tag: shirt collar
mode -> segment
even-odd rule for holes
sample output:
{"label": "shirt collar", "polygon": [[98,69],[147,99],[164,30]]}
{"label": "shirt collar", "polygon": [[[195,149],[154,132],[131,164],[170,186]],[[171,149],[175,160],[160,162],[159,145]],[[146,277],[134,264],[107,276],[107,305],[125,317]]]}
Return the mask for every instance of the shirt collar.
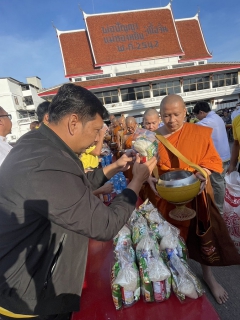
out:
{"label": "shirt collar", "polygon": [[2,136],[0,136],[0,140],[5,141],[3,142],[7,142],[7,138]]}
{"label": "shirt collar", "polygon": [[216,113],[214,111],[210,111],[210,113],[209,111],[206,117],[209,117],[213,115],[214,114]]}

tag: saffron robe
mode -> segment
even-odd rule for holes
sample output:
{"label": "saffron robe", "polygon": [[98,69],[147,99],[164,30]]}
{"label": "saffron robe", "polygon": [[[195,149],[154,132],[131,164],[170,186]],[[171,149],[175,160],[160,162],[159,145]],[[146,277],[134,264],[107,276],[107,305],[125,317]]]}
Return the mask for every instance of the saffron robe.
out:
{"label": "saffron robe", "polygon": [[[167,140],[183,154],[187,159],[196,164],[209,170],[221,173],[223,171],[221,159],[215,148],[211,137],[212,129],[207,127],[203,127],[189,123],[184,123],[183,128],[169,136]],[[158,197],[154,194],[147,183],[140,194],[144,201],[147,197],[155,205],[166,220],[175,226],[180,229],[180,234],[185,240],[187,239],[188,231],[190,224],[190,220],[184,221],[180,221],[174,220],[169,217],[169,212],[176,207],[165,200]],[[195,170],[180,160],[173,154],[161,143],[159,143],[158,150],[159,154],[158,169],[159,175],[171,170],[180,169],[186,170],[194,172]],[[195,209],[190,201],[186,206]]]}
{"label": "saffron robe", "polygon": [[125,137],[126,139],[124,143],[124,149],[131,149],[132,147],[132,140],[133,142],[135,135],[133,134],[129,134],[131,135],[126,135]]}
{"label": "saffron robe", "polygon": [[121,128],[119,124],[118,127],[117,125],[114,129],[113,127],[112,142],[117,142],[118,140],[118,131],[122,129]]}

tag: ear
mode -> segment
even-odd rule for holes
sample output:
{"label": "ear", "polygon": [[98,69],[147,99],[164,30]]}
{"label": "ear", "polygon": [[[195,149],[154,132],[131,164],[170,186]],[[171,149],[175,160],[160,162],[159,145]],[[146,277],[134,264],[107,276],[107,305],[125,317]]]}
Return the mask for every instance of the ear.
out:
{"label": "ear", "polygon": [[81,121],[80,123],[79,118],[77,114],[71,114],[68,119],[68,128],[70,135],[74,136],[73,135],[77,132],[75,131],[78,131],[80,126],[81,126]]}
{"label": "ear", "polygon": [[48,113],[44,115],[44,117],[43,122],[44,122],[48,123],[49,121],[49,114]]}

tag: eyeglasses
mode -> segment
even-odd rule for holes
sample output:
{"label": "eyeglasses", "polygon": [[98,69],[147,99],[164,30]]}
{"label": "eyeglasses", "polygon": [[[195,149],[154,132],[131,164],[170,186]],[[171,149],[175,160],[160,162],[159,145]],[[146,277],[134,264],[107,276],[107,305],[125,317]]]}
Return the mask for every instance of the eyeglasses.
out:
{"label": "eyeglasses", "polygon": [[0,115],[0,117],[7,117],[11,120],[12,119],[12,115],[11,114],[8,114],[4,115]]}

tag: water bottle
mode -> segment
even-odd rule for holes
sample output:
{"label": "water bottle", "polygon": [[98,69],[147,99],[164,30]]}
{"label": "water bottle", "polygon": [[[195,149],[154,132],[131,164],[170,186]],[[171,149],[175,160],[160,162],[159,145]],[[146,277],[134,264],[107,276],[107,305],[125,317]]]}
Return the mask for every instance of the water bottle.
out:
{"label": "water bottle", "polygon": [[106,165],[105,162],[105,158],[104,160],[105,157],[102,157],[101,160],[101,166],[103,169]]}
{"label": "water bottle", "polygon": [[120,177],[121,190],[124,190],[127,186],[127,181],[122,171]]}
{"label": "water bottle", "polygon": [[109,158],[110,157],[106,156],[104,157],[105,163],[105,164],[107,167],[110,163]]}
{"label": "water bottle", "polygon": [[114,188],[116,192],[116,194],[122,193],[121,192],[121,186],[119,176],[117,173],[113,178],[114,178]]}
{"label": "water bottle", "polygon": [[110,154],[106,156],[110,165],[112,162],[112,158],[111,154]]}

